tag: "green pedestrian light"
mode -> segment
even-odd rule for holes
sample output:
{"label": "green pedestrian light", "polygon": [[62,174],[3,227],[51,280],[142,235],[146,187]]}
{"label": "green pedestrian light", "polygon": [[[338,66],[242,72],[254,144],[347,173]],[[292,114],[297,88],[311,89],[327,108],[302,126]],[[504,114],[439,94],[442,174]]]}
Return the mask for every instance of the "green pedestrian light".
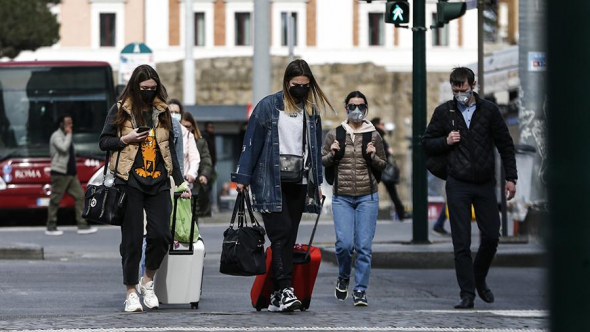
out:
{"label": "green pedestrian light", "polygon": [[388,1],[386,4],[386,9],[384,19],[385,23],[397,24],[395,25],[409,23],[410,13],[410,9],[409,4],[407,0],[398,0],[396,1]]}

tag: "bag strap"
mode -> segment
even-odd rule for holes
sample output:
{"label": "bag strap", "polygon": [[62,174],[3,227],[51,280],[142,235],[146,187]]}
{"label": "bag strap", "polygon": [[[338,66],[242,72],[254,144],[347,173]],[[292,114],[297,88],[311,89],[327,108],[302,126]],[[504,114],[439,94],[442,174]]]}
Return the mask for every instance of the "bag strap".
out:
{"label": "bag strap", "polygon": [[255,217],[251,203],[250,198],[249,192],[250,191],[246,190],[244,192],[244,199],[248,213],[250,216],[250,221],[252,226],[261,226]]}
{"label": "bag strap", "polygon": [[374,174],[372,173],[371,158],[371,157],[366,151],[368,143],[372,141],[372,132],[364,132],[362,138],[362,149],[361,147],[362,152],[363,160],[364,158],[366,164],[370,182],[370,185],[371,193],[375,192],[374,191],[373,180]]}
{"label": "bag strap", "polygon": [[[233,230],[234,223],[240,209],[240,207],[241,205],[243,209],[243,193],[239,192],[241,193],[238,193],[234,206],[234,208],[231,219],[230,224],[230,228],[232,228]],[[238,227],[240,227],[240,219],[238,219]]]}
{"label": "bag strap", "polygon": [[344,127],[341,125],[336,128],[336,139],[339,143],[340,147],[340,150],[335,152],[334,159],[334,182],[335,194],[339,193],[338,192],[338,176],[339,162],[343,157],[345,152],[346,142],[346,133]]}
{"label": "bag strap", "polygon": [[[321,212],[317,214],[316,220],[314,225],[306,253],[304,260],[307,261],[309,257],[311,248],[313,241],[317,228]],[[322,195],[322,198],[320,208],[320,212],[322,208],[323,209],[324,202],[326,197],[325,195]]]}

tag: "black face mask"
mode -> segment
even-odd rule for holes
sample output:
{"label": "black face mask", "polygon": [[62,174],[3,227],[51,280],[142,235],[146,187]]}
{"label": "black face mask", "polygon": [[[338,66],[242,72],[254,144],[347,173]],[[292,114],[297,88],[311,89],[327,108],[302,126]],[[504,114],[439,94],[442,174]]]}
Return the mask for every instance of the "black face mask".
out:
{"label": "black face mask", "polygon": [[146,104],[150,104],[154,100],[156,92],[155,90],[140,90],[141,97],[142,99]]}
{"label": "black face mask", "polygon": [[289,88],[289,93],[296,99],[301,102],[307,99],[307,96],[309,92],[309,87],[293,86]]}

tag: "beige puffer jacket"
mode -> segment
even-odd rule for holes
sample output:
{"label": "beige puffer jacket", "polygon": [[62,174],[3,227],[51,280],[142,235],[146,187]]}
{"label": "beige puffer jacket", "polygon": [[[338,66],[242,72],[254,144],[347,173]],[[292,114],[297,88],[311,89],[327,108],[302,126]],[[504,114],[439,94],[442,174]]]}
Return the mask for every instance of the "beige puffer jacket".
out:
{"label": "beige puffer jacket", "polygon": [[[346,145],[344,155],[337,167],[337,188],[334,188],[334,192],[338,195],[355,196],[361,196],[371,194],[378,191],[378,183],[373,175],[369,176],[369,170],[365,160],[362,155],[362,134],[366,132],[372,132],[372,142],[376,149],[376,153],[372,154],[372,166],[379,170],[383,170],[386,166],[386,161],[382,138],[378,133],[372,124],[368,121],[364,120],[363,125],[358,129],[354,129],[348,125],[346,120],[342,124],[346,132]],[[334,157],[335,153],[330,148],[336,139],[336,128],[332,128],[327,134],[322,148],[322,162],[325,168],[334,165]]]}

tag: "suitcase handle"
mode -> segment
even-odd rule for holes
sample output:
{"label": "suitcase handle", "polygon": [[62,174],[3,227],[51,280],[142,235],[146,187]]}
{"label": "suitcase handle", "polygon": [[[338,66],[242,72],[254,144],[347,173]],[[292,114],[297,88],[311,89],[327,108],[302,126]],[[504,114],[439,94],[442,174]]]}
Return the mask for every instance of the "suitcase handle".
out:
{"label": "suitcase handle", "polygon": [[[185,250],[179,249],[174,249],[174,238],[176,223],[176,216],[178,199],[182,198],[181,197],[182,193],[178,193],[174,192],[174,205],[173,216],[172,227],[171,231],[173,240],[171,244],[170,243],[169,255],[193,255],[194,251],[194,231],[196,220],[191,220],[191,228],[189,238],[189,248]],[[198,218],[195,213],[196,209],[196,200],[192,200],[191,205],[192,218]]]}
{"label": "suitcase handle", "polygon": [[323,208],[324,203],[326,196],[322,194],[322,198],[320,208],[320,213],[317,215],[314,227],[312,231],[312,232],[308,246],[304,260],[307,262],[309,258],[311,246],[312,246],[313,241],[316,231],[321,213],[321,211]]}

